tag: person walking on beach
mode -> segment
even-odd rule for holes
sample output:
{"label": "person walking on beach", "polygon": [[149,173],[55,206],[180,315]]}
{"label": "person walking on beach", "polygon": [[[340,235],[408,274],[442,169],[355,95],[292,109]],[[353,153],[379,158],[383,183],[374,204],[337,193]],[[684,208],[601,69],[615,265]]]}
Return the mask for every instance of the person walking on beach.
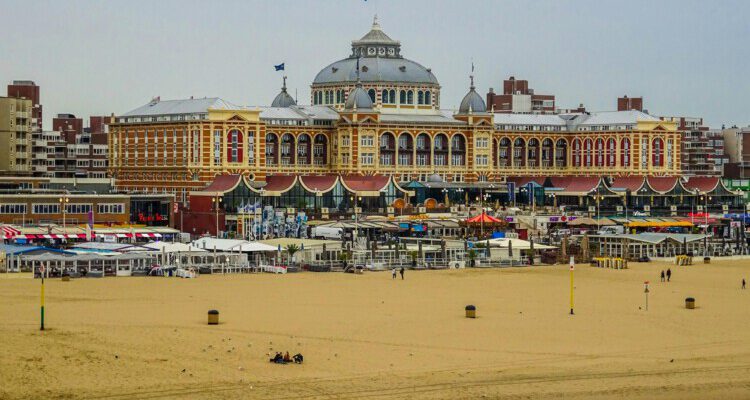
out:
{"label": "person walking on beach", "polygon": [[392,279],[396,279],[397,275],[397,271],[396,267],[393,267],[392,270]]}
{"label": "person walking on beach", "polygon": [[746,289],[746,282],[744,278],[742,280],[742,286],[741,286],[743,290]]}
{"label": "person walking on beach", "polygon": [[668,282],[670,282],[671,276],[672,272],[671,274],[671,270],[672,269],[668,268],[666,273],[667,281]]}
{"label": "person walking on beach", "polygon": [[404,280],[404,272],[405,270],[403,266],[402,266],[400,270],[401,279]]}
{"label": "person walking on beach", "polygon": [[665,282],[665,272],[663,269],[661,272],[660,278],[661,282]]}

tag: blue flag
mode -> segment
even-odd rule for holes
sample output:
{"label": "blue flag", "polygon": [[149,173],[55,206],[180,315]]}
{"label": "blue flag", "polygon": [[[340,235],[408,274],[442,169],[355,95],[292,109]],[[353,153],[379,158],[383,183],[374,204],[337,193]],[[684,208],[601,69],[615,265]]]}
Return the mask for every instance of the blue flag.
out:
{"label": "blue flag", "polygon": [[285,63],[282,63],[278,65],[274,65],[275,71],[278,71],[285,70]]}

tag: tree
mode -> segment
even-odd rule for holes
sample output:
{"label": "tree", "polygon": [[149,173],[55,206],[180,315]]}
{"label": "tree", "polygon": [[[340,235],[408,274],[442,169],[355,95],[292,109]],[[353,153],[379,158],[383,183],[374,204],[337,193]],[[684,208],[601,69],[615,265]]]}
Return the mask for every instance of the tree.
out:
{"label": "tree", "polygon": [[291,243],[293,244],[289,244],[286,246],[286,250],[289,255],[290,261],[291,259],[293,264],[294,260],[294,254],[300,250],[299,246],[296,246],[298,245]]}

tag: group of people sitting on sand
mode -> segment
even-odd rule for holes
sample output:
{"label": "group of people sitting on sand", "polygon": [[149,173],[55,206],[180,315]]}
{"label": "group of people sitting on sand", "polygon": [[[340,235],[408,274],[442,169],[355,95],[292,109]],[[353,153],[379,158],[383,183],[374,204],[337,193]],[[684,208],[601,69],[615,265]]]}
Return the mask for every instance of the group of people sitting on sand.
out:
{"label": "group of people sitting on sand", "polygon": [[283,356],[281,352],[277,352],[275,356],[268,360],[272,363],[283,364],[291,363],[300,364],[303,362],[303,358],[302,354],[298,353],[291,357],[290,356],[288,350]]}

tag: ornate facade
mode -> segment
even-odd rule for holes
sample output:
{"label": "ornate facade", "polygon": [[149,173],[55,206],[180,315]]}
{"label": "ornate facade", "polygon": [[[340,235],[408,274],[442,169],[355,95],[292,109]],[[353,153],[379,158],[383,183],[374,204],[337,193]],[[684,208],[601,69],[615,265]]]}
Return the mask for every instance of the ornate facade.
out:
{"label": "ornate facade", "polygon": [[436,174],[446,183],[505,182],[508,177],[531,176],[677,176],[680,169],[680,137],[674,122],[667,122],[638,111],[553,115],[495,114],[488,112],[481,96],[475,91],[473,77],[469,91],[456,111],[440,110],[440,84],[431,70],[402,56],[400,43],[387,36],[376,22],[362,39],[353,41],[351,55],[326,67],[317,74],[311,86],[311,106],[297,105],[286,89],[286,82],[271,107],[243,107],[215,98],[162,101],[158,99],[115,118],[110,127],[110,171],[119,189],[142,192],[173,192],[180,201],[186,201],[188,193],[203,188],[219,175],[241,175],[260,189],[271,175],[388,175],[396,182],[425,181]]}

